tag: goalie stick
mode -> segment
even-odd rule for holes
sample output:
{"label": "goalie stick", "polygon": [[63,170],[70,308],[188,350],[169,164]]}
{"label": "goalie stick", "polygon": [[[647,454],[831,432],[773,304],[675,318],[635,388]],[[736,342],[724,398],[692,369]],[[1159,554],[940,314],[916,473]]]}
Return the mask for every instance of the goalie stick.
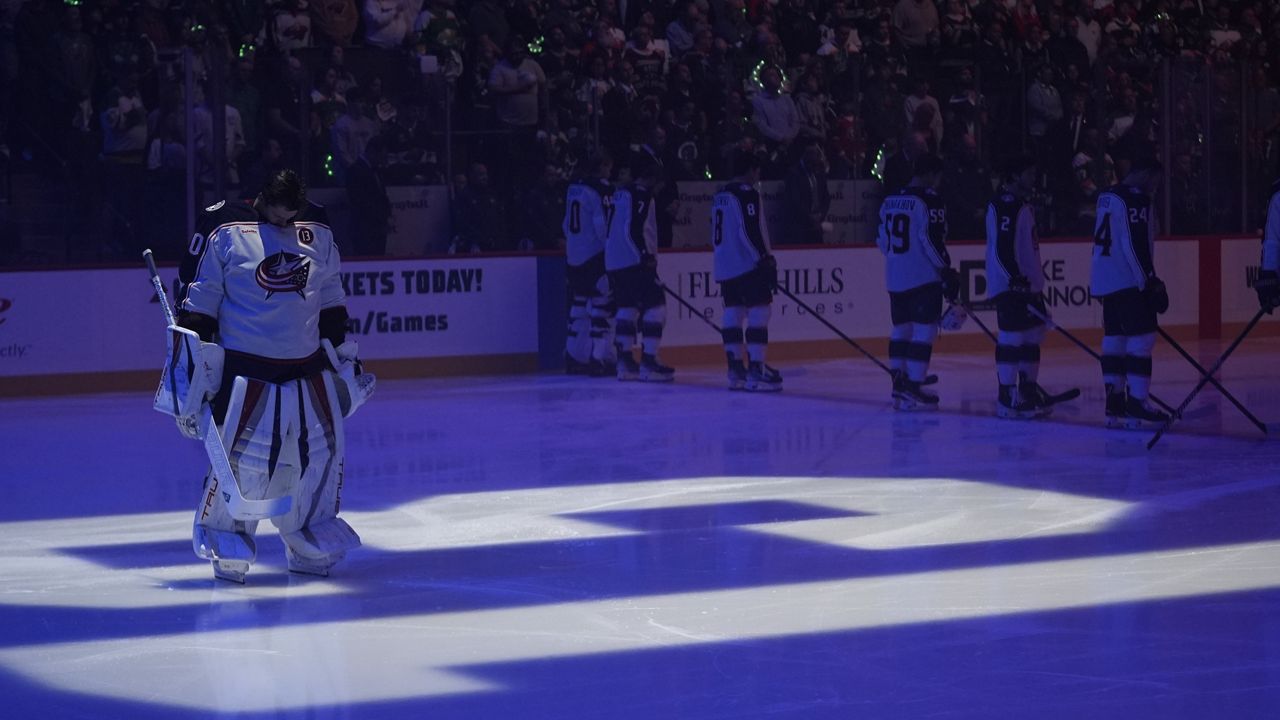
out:
{"label": "goalie stick", "polygon": [[[288,496],[261,500],[249,500],[242,495],[209,405],[204,403],[198,420],[204,445],[211,464],[217,491],[221,493],[230,515],[236,520],[249,521],[261,520],[287,513],[291,506],[292,498]],[[176,319],[170,306],[151,251],[147,249],[143,253],[153,286],[168,326],[176,326]]]}

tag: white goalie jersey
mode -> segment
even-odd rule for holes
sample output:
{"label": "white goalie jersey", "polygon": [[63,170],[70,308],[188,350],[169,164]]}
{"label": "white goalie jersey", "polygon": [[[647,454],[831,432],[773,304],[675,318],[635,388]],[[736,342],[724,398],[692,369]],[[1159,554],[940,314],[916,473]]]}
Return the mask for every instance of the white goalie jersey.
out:
{"label": "white goalie jersey", "polygon": [[320,350],[320,311],[343,305],[345,297],[339,273],[339,254],[322,208],[309,202],[293,222],[282,228],[261,220],[250,204],[223,202],[204,211],[180,269],[182,285],[178,300],[178,309],[217,319],[219,342],[227,351],[280,360],[297,360],[315,355]]}

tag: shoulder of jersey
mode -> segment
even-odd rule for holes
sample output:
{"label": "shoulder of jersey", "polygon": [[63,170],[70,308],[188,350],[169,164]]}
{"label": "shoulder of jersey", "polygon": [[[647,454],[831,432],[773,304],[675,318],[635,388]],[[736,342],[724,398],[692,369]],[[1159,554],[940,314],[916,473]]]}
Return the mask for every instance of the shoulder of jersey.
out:
{"label": "shoulder of jersey", "polygon": [[300,210],[294,221],[296,223],[300,222],[321,224],[327,227],[329,223],[327,212],[324,207],[308,200],[305,205]]}
{"label": "shoulder of jersey", "polygon": [[224,225],[239,223],[256,223],[260,219],[257,212],[248,201],[237,200],[229,202],[224,200],[205,208],[201,213],[199,221],[200,232],[207,235],[212,233],[218,228]]}

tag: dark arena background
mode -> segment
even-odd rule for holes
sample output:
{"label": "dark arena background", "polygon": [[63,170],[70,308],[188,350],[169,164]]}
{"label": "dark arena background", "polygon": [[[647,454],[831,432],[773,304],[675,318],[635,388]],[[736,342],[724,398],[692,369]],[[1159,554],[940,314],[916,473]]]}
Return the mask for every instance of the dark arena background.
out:
{"label": "dark arena background", "polygon": [[[7,718],[661,718],[1266,719],[1280,716],[1280,325],[1258,307],[1270,274],[1261,251],[1280,158],[1280,2],[1249,0],[0,0],[0,690]],[[340,254],[347,334],[378,386],[337,442],[342,515],[363,539],[326,577],[290,572],[284,541],[269,523],[257,527],[257,560],[242,584],[215,579],[189,542],[209,455],[151,407],[167,356],[164,319],[141,252],[153,249],[169,303],[184,296],[183,261],[214,247],[201,208],[252,199],[283,168],[299,173]],[[666,312],[660,355],[676,372],[672,383],[623,382],[565,361],[572,312],[565,235],[579,222],[565,192],[603,159],[618,188],[656,171],[653,238]],[[1170,295],[1152,357],[1151,399],[1180,412],[1166,427],[1107,429],[1101,301],[1090,292],[1098,195],[1158,159],[1153,262]],[[948,251],[970,319],[933,344],[936,412],[895,411],[880,208],[926,153],[940,157]],[[1051,393],[1081,390],[1037,420],[999,419],[986,212],[1010,163],[1028,157],[1037,167],[1028,192],[1050,316],[1039,382]],[[783,376],[780,394],[727,390],[722,289],[714,272],[712,204],[745,155],[760,161],[760,209],[780,278],[768,325],[768,360]],[[279,256],[304,286],[300,256]],[[300,300],[292,285],[271,297]]]}

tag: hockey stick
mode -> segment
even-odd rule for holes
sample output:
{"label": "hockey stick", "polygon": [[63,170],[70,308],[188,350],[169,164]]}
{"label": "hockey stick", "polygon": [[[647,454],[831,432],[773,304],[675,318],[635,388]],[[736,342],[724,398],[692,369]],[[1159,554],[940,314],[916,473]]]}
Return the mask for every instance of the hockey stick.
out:
{"label": "hockey stick", "polygon": [[[1102,359],[1099,354],[1068,331],[1055,323],[1052,319],[1040,311],[1032,305],[1028,304],[1027,307],[1029,312],[1044,322],[1049,327],[1054,329],[1091,356],[1101,364]],[[1174,409],[1152,393],[1148,395],[1149,399],[1171,414],[1175,414]]]}
{"label": "hockey stick", "polygon": [[1162,328],[1157,327],[1157,331],[1166,342],[1195,368],[1203,377],[1207,377],[1209,382],[1245,416],[1253,424],[1265,435],[1269,434],[1268,427],[1255,416],[1216,379],[1208,375],[1204,367],[1197,362],[1191,355]]}
{"label": "hockey stick", "polygon": [[[288,496],[262,500],[249,500],[242,495],[209,405],[204,403],[198,421],[203,437],[203,442],[211,463],[216,487],[221,493],[230,515],[237,520],[252,521],[265,519],[287,513],[291,506],[292,498]],[[176,326],[176,319],[170,306],[151,251],[147,249],[142,253],[168,326]]]}
{"label": "hockey stick", "polygon": [[823,317],[802,301],[795,295],[780,284],[776,289],[786,296],[816,319],[834,332],[842,339],[868,358],[892,377],[893,372],[889,367]]}
{"label": "hockey stick", "polygon": [[1199,382],[1179,407],[1156,433],[1146,446],[1148,450],[1152,449],[1165,433],[1180,416],[1182,410],[1186,408],[1192,400],[1208,383],[1230,356],[1268,311],[1265,307],[1260,309],[1209,371],[1205,372]]}
{"label": "hockey stick", "polygon": [[664,283],[658,282],[664,291],[674,298],[688,310],[691,314],[696,316],[713,329],[719,334],[723,333],[721,327],[706,318],[702,311],[699,310]]}
{"label": "hockey stick", "polygon": [[[1044,393],[1044,397],[1050,406],[1076,399],[1082,394],[1080,388],[1072,388],[1060,393],[1054,394]],[[999,341],[997,337],[979,317],[971,306],[960,304],[957,300],[957,304],[960,305],[983,331],[993,343],[999,346]],[[1044,392],[1042,387],[1040,392]]]}
{"label": "hockey stick", "polygon": [[987,337],[994,343],[998,344],[997,337],[980,318],[972,307],[957,300],[954,304],[963,309],[974,321]]}

